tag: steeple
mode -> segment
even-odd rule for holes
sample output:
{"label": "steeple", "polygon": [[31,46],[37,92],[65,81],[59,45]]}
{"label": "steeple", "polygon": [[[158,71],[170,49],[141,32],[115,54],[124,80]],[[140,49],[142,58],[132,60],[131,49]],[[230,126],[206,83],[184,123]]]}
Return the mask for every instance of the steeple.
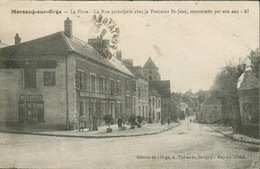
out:
{"label": "steeple", "polygon": [[160,75],[160,73],[158,71],[159,69],[155,64],[151,58],[152,57],[149,57],[145,64],[143,68],[145,78],[150,81],[157,81],[161,80]]}
{"label": "steeple", "polygon": [[152,69],[157,68],[158,70],[158,68],[155,64],[151,58],[152,57],[149,57],[145,64],[143,68],[146,69]]}

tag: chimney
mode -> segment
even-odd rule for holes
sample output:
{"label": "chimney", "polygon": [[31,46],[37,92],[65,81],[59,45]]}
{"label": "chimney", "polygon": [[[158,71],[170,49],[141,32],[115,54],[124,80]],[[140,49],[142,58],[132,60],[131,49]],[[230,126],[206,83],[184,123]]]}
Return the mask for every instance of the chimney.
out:
{"label": "chimney", "polygon": [[18,33],[16,33],[14,40],[15,38],[15,44],[17,44],[21,43],[21,39]]}
{"label": "chimney", "polygon": [[64,22],[64,33],[67,37],[72,38],[72,22],[69,18],[68,16],[67,18]]}

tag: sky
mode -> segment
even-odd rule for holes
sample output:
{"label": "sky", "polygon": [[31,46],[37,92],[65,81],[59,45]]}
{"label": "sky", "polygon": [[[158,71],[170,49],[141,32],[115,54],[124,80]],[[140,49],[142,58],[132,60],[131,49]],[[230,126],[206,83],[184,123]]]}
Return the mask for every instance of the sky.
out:
{"label": "sky", "polygon": [[[162,80],[171,80],[171,92],[184,92],[190,89],[194,92],[198,91],[199,89],[208,90],[213,83],[214,78],[219,71],[223,67],[229,62],[238,62],[239,58],[245,58],[251,50],[255,50],[259,45],[259,7],[258,2],[247,1],[233,2],[204,2],[200,1],[180,2],[150,2],[149,3],[141,2],[69,2],[15,1],[1,1],[0,4],[0,40],[4,43],[12,45],[14,42],[14,35],[18,32],[23,42],[45,36],[60,31],[64,31],[64,21],[68,16],[73,22],[73,36],[85,41],[100,33],[93,33],[93,23],[91,19],[94,14],[99,15],[96,11],[106,10],[111,13],[103,13],[103,17],[111,18],[120,30],[118,49],[122,51],[123,58],[132,58],[135,65],[139,65],[143,66],[150,56],[159,69]],[[230,10],[247,11],[247,13],[231,14],[184,14],[162,13],[150,13],[151,9],[158,10],[188,10],[213,10]],[[33,15],[17,14],[11,14],[11,9],[22,10],[61,10],[62,14],[37,14]],[[150,12],[146,14],[139,13],[123,14],[111,14],[112,10],[130,10],[135,11],[144,9]],[[103,38],[111,38],[109,31]],[[77,10],[88,11],[88,13],[77,13]],[[68,10],[68,14],[63,12]],[[76,11],[76,13],[71,13],[71,11]]]}

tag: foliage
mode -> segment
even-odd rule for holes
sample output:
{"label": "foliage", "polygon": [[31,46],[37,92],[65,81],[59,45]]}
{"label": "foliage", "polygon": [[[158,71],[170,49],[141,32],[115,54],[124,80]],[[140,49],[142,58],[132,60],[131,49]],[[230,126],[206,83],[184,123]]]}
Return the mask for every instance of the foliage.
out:
{"label": "foliage", "polygon": [[259,79],[260,62],[260,50],[258,47],[255,51],[251,51],[249,55],[248,56],[249,60],[250,58],[250,62],[252,69],[252,73]]}
{"label": "foliage", "polygon": [[113,120],[112,116],[108,114],[106,114],[103,118],[105,122],[106,125],[109,125],[109,129],[110,127],[110,126]]}
{"label": "foliage", "polygon": [[122,113],[121,115],[120,113],[121,119],[122,117],[123,127],[128,119],[128,115],[126,113]]}
{"label": "foliage", "polygon": [[231,63],[230,63],[223,68],[222,69],[217,75],[214,80],[214,84],[211,89],[211,94],[220,99],[222,108],[223,117],[233,120],[233,129],[236,131],[241,131],[242,126],[238,98],[237,83],[238,79],[245,70],[246,65],[245,67],[244,61],[237,64]]}
{"label": "foliage", "polygon": [[137,115],[137,120],[139,124],[143,122],[143,117],[139,115],[138,117]]}
{"label": "foliage", "polygon": [[134,125],[135,124],[136,116],[137,115],[131,114],[128,119],[128,122],[132,125]]}

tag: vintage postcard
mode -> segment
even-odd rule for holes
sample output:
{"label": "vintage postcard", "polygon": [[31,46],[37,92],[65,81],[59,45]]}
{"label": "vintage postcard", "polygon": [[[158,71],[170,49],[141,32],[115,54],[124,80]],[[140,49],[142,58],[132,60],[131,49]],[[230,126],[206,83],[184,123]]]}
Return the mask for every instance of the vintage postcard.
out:
{"label": "vintage postcard", "polygon": [[217,1],[123,2],[35,1],[4,1],[0,2],[0,153],[0,168],[87,168],[96,169],[123,168],[158,169],[162,168],[195,169],[221,168],[226,169],[260,169],[259,155],[260,144],[259,135],[259,79],[260,75],[259,24],[259,3],[255,1],[241,1],[237,2],[227,1]]}

